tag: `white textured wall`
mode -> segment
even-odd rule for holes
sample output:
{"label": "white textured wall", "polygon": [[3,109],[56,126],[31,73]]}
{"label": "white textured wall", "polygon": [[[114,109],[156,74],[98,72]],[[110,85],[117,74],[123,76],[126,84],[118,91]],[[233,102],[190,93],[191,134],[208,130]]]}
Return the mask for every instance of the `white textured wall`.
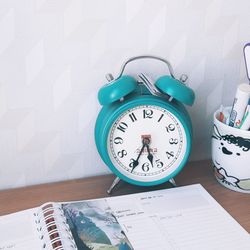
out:
{"label": "white textured wall", "polygon": [[[95,175],[109,172],[102,163],[95,148],[93,134],[95,119],[100,108],[96,97],[98,89],[105,83],[104,75],[108,72],[117,73],[122,62],[128,57],[146,53],[159,55],[170,60],[177,74],[185,73],[189,74],[189,84],[196,92],[197,97],[195,105],[190,110],[194,126],[194,146],[192,156],[193,160],[210,158],[210,134],[212,112],[222,103],[231,104],[236,86],[241,81],[246,81],[242,52],[243,45],[250,40],[250,2],[246,0],[237,1],[219,0],[144,0],[7,0],[0,0],[0,189]],[[164,67],[146,64],[142,65],[137,64],[131,65],[127,71],[133,74],[144,69],[154,77],[164,72]]]}

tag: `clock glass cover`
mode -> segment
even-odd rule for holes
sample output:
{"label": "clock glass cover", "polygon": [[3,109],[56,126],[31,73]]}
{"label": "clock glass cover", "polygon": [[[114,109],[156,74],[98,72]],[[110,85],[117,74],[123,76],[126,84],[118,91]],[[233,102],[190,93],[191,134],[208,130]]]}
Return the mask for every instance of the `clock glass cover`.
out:
{"label": "clock glass cover", "polygon": [[165,178],[170,175],[178,169],[185,155],[187,146],[187,140],[185,131],[179,119],[172,113],[166,109],[155,105],[141,105],[127,110],[120,115],[113,124],[108,135],[108,139],[107,146],[110,159],[115,168],[123,175],[136,181],[146,182],[155,181]]}

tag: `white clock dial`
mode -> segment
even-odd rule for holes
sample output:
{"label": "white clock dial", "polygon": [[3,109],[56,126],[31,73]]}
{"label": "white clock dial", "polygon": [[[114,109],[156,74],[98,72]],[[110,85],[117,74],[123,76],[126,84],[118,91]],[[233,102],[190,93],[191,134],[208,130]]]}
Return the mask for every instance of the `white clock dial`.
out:
{"label": "white clock dial", "polygon": [[131,179],[144,182],[155,181],[159,180],[173,173],[179,166],[185,156],[187,145],[187,141],[185,131],[182,125],[177,117],[167,110],[158,106],[152,105],[142,105],[130,109],[121,114],[112,126],[108,136],[108,152],[113,165],[124,175]]}

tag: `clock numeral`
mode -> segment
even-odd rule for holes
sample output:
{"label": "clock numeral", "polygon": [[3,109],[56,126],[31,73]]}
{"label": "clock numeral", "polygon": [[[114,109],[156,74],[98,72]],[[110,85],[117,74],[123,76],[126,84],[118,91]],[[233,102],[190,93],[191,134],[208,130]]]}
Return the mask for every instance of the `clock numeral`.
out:
{"label": "clock numeral", "polygon": [[121,122],[118,126],[117,129],[118,129],[123,132],[125,132],[125,130],[126,130],[128,126],[125,122]]}
{"label": "clock numeral", "polygon": [[158,122],[160,122],[164,115],[165,114],[161,114],[160,119],[159,117]]}
{"label": "clock numeral", "polygon": [[146,119],[144,118],[149,118],[149,119],[153,118],[153,110],[149,109],[145,110],[144,108],[143,113],[143,118]]}
{"label": "clock numeral", "polygon": [[114,139],[114,143],[117,144],[122,144],[123,143],[123,139],[121,137],[117,137]]}
{"label": "clock numeral", "polygon": [[170,144],[178,144],[178,139],[170,138],[169,141]]}
{"label": "clock numeral", "polygon": [[121,158],[122,158],[127,155],[127,151],[125,150],[120,150],[122,151],[118,151],[117,155]]}
{"label": "clock numeral", "polygon": [[169,125],[165,127],[167,132],[168,133],[169,133],[175,130],[175,125],[173,124],[169,124]]}
{"label": "clock numeral", "polygon": [[161,160],[159,159],[156,160],[156,165],[158,168],[162,168],[163,166],[163,162],[159,161]]}
{"label": "clock numeral", "polygon": [[168,152],[167,150],[166,155],[167,153],[167,158],[170,159],[172,157],[174,157],[174,152],[172,151]]}
{"label": "clock numeral", "polygon": [[133,123],[134,122],[137,120],[137,119],[134,113],[130,113],[132,114],[129,114],[129,116]]}
{"label": "clock numeral", "polygon": [[149,167],[149,163],[145,162],[147,163],[145,163],[142,165],[142,169],[144,172],[148,172],[150,168]]}

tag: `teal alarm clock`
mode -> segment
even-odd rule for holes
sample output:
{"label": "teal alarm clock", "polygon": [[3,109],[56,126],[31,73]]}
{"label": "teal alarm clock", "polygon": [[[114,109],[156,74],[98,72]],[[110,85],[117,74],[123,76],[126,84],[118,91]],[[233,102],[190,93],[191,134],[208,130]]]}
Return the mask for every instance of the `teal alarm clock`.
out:
{"label": "teal alarm clock", "polygon": [[[116,182],[121,179],[129,183],[142,186],[148,186],[157,185],[170,180],[180,172],[186,163],[190,154],[192,142],[192,126],[190,117],[184,105],[192,105],[195,98],[194,91],[183,83],[187,78],[184,74],[179,81],[174,75],[173,70],[169,62],[162,58],[154,56],[139,56],[131,58],[124,63],[119,74],[115,79],[109,73],[108,78],[109,82],[100,89],[98,95],[99,103],[103,106],[96,120],[95,133],[95,140],[98,151],[103,161],[117,177]],[[124,70],[127,64],[132,61],[145,58],[159,60],[167,65],[169,74],[161,76],[153,83],[144,73],[139,74],[137,79],[129,75],[124,75]]]}

